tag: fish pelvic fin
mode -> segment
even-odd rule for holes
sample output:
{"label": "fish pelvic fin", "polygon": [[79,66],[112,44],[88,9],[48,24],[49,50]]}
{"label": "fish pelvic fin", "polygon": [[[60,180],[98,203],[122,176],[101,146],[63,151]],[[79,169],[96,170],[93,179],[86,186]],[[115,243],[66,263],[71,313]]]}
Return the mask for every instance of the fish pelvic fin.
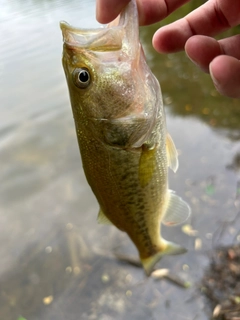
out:
{"label": "fish pelvic fin", "polygon": [[139,179],[141,187],[145,187],[149,184],[152,179],[154,173],[156,169],[156,148],[150,149],[146,149],[148,148],[144,147],[143,146],[139,164]]}
{"label": "fish pelvic fin", "polygon": [[167,240],[162,239],[162,243],[163,243],[165,248],[164,249],[160,249],[159,252],[158,252],[151,256],[147,258],[140,258],[144,269],[147,276],[150,276],[154,269],[155,264],[160,261],[163,256],[168,255],[176,255],[185,253],[188,251],[183,247],[181,247],[181,246],[171,242],[165,241]]}
{"label": "fish pelvic fin", "polygon": [[100,208],[98,215],[98,216],[97,220],[99,224],[112,225],[112,223],[106,216],[102,209]]}
{"label": "fish pelvic fin", "polygon": [[169,133],[168,132],[166,139],[167,158],[168,162],[168,166],[175,172],[177,171],[179,163],[178,162],[178,153],[174,143]]}

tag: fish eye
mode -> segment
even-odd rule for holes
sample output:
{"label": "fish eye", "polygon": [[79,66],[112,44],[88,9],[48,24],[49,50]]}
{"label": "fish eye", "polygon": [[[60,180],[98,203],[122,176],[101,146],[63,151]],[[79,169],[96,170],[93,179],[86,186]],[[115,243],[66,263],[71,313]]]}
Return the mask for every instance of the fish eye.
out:
{"label": "fish eye", "polygon": [[80,88],[87,88],[90,83],[91,79],[90,74],[87,68],[76,68],[73,72],[73,80],[75,85]]}

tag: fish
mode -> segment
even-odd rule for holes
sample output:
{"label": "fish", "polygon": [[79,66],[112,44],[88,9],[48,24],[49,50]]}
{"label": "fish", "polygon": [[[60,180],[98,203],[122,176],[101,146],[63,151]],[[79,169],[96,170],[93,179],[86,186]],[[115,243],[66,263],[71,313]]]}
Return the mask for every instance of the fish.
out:
{"label": "fish", "polygon": [[140,42],[137,5],[135,0],[131,0],[117,18],[108,25],[93,29],[76,28],[63,21],[60,24],[63,36],[63,52],[62,61],[68,87],[82,163],[86,178],[99,204],[98,223],[111,224],[127,234],[137,248],[142,266],[148,276],[153,272],[156,263],[165,255],[185,253],[187,249],[166,240],[161,236],[161,223],[171,226],[181,223],[188,219],[191,210],[188,204],[168,188],[168,166],[176,173],[178,166],[178,154],[173,141],[166,128],[166,122],[160,86],[158,81],[147,64],[145,55]]}

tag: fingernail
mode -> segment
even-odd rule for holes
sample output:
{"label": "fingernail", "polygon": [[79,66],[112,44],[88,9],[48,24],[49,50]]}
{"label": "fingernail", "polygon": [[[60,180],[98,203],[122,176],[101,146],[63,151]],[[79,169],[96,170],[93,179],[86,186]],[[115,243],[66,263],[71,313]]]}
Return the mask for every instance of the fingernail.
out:
{"label": "fingernail", "polygon": [[99,3],[100,2],[96,1],[96,18],[98,22],[99,20]]}
{"label": "fingernail", "polygon": [[198,66],[199,66],[196,61],[194,61],[188,54],[186,50],[185,52],[187,56],[192,62]]}
{"label": "fingernail", "polygon": [[219,84],[218,80],[214,77],[211,66],[211,64],[210,62],[209,69],[210,75],[214,84],[217,89],[219,88]]}
{"label": "fingernail", "polygon": [[203,70],[201,66],[194,60],[190,57],[186,51],[185,52],[190,61],[196,65],[198,67],[204,71],[206,70]]}
{"label": "fingernail", "polygon": [[192,62],[200,69],[204,72],[207,73],[209,73],[209,68],[204,66],[203,66],[193,59],[187,54],[187,51],[186,54],[190,61]]}

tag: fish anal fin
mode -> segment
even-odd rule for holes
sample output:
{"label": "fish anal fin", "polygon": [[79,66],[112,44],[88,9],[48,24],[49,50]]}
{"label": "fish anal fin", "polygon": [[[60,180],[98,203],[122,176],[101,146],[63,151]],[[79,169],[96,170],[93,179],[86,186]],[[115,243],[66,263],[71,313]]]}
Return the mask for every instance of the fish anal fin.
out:
{"label": "fish anal fin", "polygon": [[112,225],[112,222],[108,219],[104,213],[100,207],[100,209],[98,215],[97,220],[99,224]]}
{"label": "fish anal fin", "polygon": [[168,162],[168,166],[175,172],[177,171],[178,167],[178,153],[174,143],[169,133],[167,135],[166,142],[167,156]]}
{"label": "fish anal fin", "polygon": [[156,148],[153,148],[149,149],[143,145],[142,147],[142,151],[139,163],[139,177],[140,185],[143,187],[147,186],[151,180],[156,169]]}
{"label": "fish anal fin", "polygon": [[165,214],[163,218],[162,223],[167,226],[174,226],[182,223],[188,219],[191,213],[191,210],[188,204],[178,196],[172,191],[168,189],[169,195],[168,205]]}
{"label": "fish anal fin", "polygon": [[147,258],[142,258],[141,261],[144,269],[147,276],[151,275],[157,262],[159,262],[163,256],[168,255],[174,255],[186,253],[187,251],[186,249],[174,243],[166,241],[167,240],[162,239],[164,249],[160,249],[156,254]]}

